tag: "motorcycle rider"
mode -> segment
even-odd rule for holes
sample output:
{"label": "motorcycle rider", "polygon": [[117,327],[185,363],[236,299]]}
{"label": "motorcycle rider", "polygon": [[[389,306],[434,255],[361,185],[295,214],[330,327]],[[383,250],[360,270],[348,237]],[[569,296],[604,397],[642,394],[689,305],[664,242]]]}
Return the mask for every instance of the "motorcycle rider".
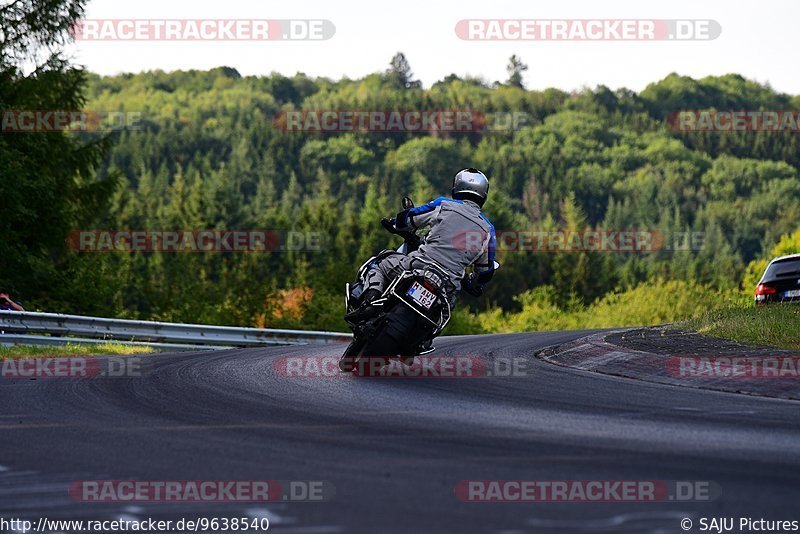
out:
{"label": "motorcycle rider", "polygon": [[[482,295],[482,289],[492,278],[495,267],[495,252],[496,240],[494,226],[480,210],[488,196],[489,182],[486,176],[474,167],[460,171],[454,178],[451,192],[452,198],[440,197],[426,204],[401,211],[394,219],[394,227],[399,230],[430,227],[419,248],[407,255],[396,253],[382,257],[371,265],[366,277],[366,283],[358,308],[346,316],[347,321],[359,321],[371,316],[375,309],[370,303],[382,295],[388,283],[405,270],[409,270],[428,260],[433,260],[444,269],[448,279],[445,285],[447,296],[451,306],[455,303],[455,295],[460,288],[476,297]],[[473,272],[466,274],[466,269],[473,266]]]}

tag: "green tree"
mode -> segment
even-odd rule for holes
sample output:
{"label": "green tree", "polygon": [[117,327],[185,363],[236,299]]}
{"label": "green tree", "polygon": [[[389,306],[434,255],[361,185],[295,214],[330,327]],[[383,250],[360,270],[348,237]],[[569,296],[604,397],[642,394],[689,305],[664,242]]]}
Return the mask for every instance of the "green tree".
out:
{"label": "green tree", "polygon": [[390,83],[396,87],[402,89],[421,88],[421,82],[417,80],[413,80],[413,74],[409,63],[406,57],[402,52],[398,52],[390,62],[390,67],[386,74]]}
{"label": "green tree", "polygon": [[576,203],[575,194],[569,193],[563,202],[562,209],[563,226],[561,234],[564,238],[563,249],[554,251],[554,256],[551,263],[553,284],[555,291],[554,299],[562,307],[570,307],[574,302],[588,304],[604,294],[612,284],[607,272],[607,267],[600,253],[583,250],[583,233],[589,229],[586,215]]}
{"label": "green tree", "polygon": [[[25,298],[30,308],[46,308],[61,311],[111,313],[117,310],[117,285],[103,257],[72,254],[65,243],[68,232],[85,228],[97,220],[116,183],[115,178],[97,179],[94,171],[110,148],[109,137],[89,139],[65,132],[47,133],[4,132],[0,137],[0,194],[3,215],[0,226],[3,259],[0,263],[0,279]],[[79,0],[17,0],[0,8],[0,109],[10,114],[15,110],[63,111],[83,109],[86,77],[84,71],[69,64],[61,49],[69,40],[69,29],[83,14],[85,1]]]}
{"label": "green tree", "polygon": [[511,87],[524,88],[523,77],[524,72],[528,70],[529,67],[516,55],[512,55],[509,59],[506,69],[509,77],[506,83]]}

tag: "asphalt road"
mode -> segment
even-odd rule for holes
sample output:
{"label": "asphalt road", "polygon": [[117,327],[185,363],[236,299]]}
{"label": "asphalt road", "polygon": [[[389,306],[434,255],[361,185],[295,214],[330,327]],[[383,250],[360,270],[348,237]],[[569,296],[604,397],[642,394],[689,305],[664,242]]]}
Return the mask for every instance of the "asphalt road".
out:
{"label": "asphalt road", "polygon": [[[271,519],[271,531],[307,533],[346,532],[681,532],[680,519],[690,518],[697,533],[701,517],[743,517],[800,521],[800,405],[794,402],[654,384],[561,368],[532,358],[537,349],[571,340],[586,332],[554,332],[440,339],[436,355],[478,355],[489,363],[500,358],[527,358],[525,376],[458,379],[286,378],[275,373],[274,361],[282,356],[339,354],[343,345],[258,349],[150,356],[141,378],[74,380],[0,380],[0,517],[107,519],[243,516]],[[66,489],[76,480],[267,480],[326,481],[336,487],[334,499],[322,502],[230,503],[85,503],[71,498]],[[715,501],[472,503],[457,499],[454,490],[460,480],[602,480],[715,481],[723,492]]]}

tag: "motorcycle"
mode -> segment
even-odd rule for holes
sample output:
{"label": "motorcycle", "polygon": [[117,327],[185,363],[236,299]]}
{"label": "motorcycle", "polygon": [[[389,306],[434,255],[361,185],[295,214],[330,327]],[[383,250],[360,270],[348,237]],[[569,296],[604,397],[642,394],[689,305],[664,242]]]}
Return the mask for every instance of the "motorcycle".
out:
{"label": "motorcycle", "polygon": [[[348,321],[354,336],[352,341],[339,360],[339,366],[342,371],[364,376],[373,376],[394,359],[399,359],[403,364],[410,365],[416,355],[428,354],[433,351],[432,340],[442,332],[451,318],[451,304],[447,297],[449,279],[444,268],[433,260],[416,258],[410,269],[401,272],[389,283],[381,295],[371,303],[375,311],[368,319]],[[392,254],[409,254],[419,247],[421,240],[413,228],[397,230],[392,219],[385,218],[380,222],[387,231],[403,238],[404,242],[396,251],[385,250],[367,260],[359,269],[355,283],[345,285],[346,318],[359,307],[361,298],[366,286],[366,275],[375,263]],[[405,211],[415,206],[409,197],[403,197],[402,206]]]}

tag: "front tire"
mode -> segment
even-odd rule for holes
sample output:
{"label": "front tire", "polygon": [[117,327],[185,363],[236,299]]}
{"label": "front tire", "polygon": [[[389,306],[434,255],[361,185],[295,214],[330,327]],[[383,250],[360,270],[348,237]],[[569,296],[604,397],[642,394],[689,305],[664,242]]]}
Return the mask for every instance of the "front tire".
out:
{"label": "front tire", "polygon": [[355,337],[348,346],[338,361],[338,365],[341,371],[347,373],[353,372],[356,366],[356,360],[358,353],[364,343],[359,339]]}

